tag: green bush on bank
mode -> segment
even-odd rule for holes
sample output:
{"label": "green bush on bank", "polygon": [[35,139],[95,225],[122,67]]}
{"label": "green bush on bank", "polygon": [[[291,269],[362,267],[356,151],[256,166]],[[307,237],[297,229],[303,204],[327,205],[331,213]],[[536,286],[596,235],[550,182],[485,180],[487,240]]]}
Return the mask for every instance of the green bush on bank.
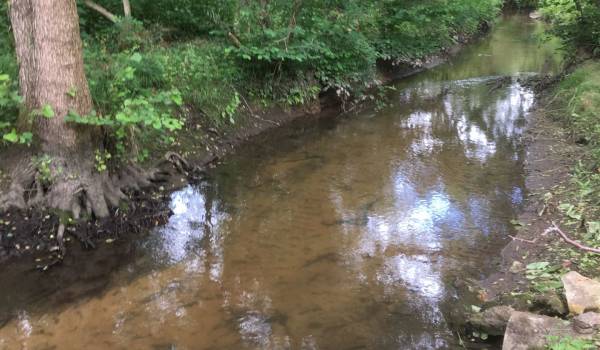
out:
{"label": "green bush on bank", "polygon": [[506,1],[506,4],[515,8],[520,9],[536,9],[539,5],[541,0],[508,0],[510,1]]}
{"label": "green bush on bank", "polygon": [[593,151],[594,160],[599,163],[595,164],[600,167],[600,62],[596,61],[588,61],[566,77],[560,84],[558,88],[558,100],[560,104],[564,109],[561,114],[562,118],[573,132],[578,140],[589,145]]}
{"label": "green bush on bank", "polygon": [[[78,1],[87,73],[98,123],[107,123],[125,110],[125,103],[144,101],[163,113],[164,101],[155,101],[154,96],[177,91],[190,111],[206,116],[206,122],[217,126],[234,122],[245,104],[267,106],[278,104],[289,106],[303,104],[315,99],[322,90],[332,88],[359,93],[376,77],[376,61],[383,59],[411,61],[452,46],[460,37],[477,32],[481,23],[492,21],[501,7],[501,0],[430,0],[426,1],[406,0],[328,0],[214,1],[131,0],[133,19],[121,18],[114,24]],[[10,89],[16,91],[17,73],[7,15],[0,18],[0,49],[0,74],[7,74],[11,83]],[[121,0],[103,0],[97,2],[118,16],[122,14]],[[9,125],[14,119],[14,112],[0,106],[0,120]],[[1,10],[6,14],[6,2]]]}
{"label": "green bush on bank", "polygon": [[596,56],[600,56],[600,3],[595,0],[541,0],[540,8],[544,16],[551,24],[551,33],[559,37],[563,42],[567,52],[573,55],[579,50],[583,50]]}

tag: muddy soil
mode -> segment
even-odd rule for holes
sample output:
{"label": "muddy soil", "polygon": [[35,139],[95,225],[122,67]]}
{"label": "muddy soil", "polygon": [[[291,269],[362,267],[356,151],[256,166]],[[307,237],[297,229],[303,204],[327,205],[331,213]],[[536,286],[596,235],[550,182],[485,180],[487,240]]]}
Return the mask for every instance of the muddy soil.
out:
{"label": "muddy soil", "polygon": [[[575,259],[571,260],[565,252],[571,247],[555,233],[544,234],[555,222],[560,224],[564,217],[557,207],[562,202],[569,202],[570,198],[568,189],[574,186],[570,183],[571,173],[577,163],[586,156],[585,146],[576,143],[563,125],[556,121],[552,120],[547,109],[551,99],[551,86],[547,86],[538,93],[538,102],[536,108],[530,114],[527,131],[524,137],[524,143],[527,151],[525,167],[526,175],[526,185],[529,192],[523,212],[515,223],[518,228],[518,233],[502,251],[503,262],[499,271],[482,282],[483,292],[481,293],[483,301],[499,301],[522,308],[528,308],[511,296],[530,292],[531,282],[525,278],[525,266],[534,262],[546,261],[555,264],[559,264],[571,270],[580,270]],[[576,234],[571,234],[576,238]]]}

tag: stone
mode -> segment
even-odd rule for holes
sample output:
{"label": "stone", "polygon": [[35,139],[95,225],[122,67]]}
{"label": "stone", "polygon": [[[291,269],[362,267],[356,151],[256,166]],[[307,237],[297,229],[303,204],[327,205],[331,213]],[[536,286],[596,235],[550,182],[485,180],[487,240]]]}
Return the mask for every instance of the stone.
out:
{"label": "stone", "polygon": [[511,273],[516,274],[521,272],[525,270],[525,268],[524,264],[518,261],[514,261],[511,266],[509,270]]}
{"label": "stone", "polygon": [[568,314],[568,309],[564,302],[562,297],[556,291],[550,291],[543,294],[539,294],[534,296],[533,301],[533,307],[532,311],[536,311],[544,315],[551,316],[562,316]]}
{"label": "stone", "polygon": [[539,19],[543,16],[542,15],[540,11],[534,11],[530,13],[529,16],[532,19]]}
{"label": "stone", "polygon": [[588,311],[600,311],[600,282],[587,278],[574,271],[571,271],[562,277],[566,297],[569,310],[572,314],[581,314]]}
{"label": "stone", "polygon": [[600,332],[600,314],[593,312],[588,312],[577,316],[573,320],[573,327],[576,332],[582,334],[592,334]]}
{"label": "stone", "polygon": [[503,350],[522,350],[545,349],[548,344],[548,336],[563,337],[585,337],[574,332],[569,322],[556,318],[524,312],[514,311],[508,323],[503,342]]}
{"label": "stone", "polygon": [[496,306],[471,316],[469,320],[470,325],[474,328],[490,335],[503,335],[511,315],[515,310],[509,306]]}

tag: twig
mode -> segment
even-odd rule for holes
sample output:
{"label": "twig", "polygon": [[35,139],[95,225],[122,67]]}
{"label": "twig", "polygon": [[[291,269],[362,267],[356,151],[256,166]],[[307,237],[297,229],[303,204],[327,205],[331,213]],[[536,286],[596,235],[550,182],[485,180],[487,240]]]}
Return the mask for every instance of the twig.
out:
{"label": "twig", "polygon": [[546,230],[543,234],[543,235],[547,235],[549,233],[553,232],[557,232],[561,237],[564,241],[578,248],[578,249],[596,254],[600,254],[600,248],[595,248],[587,246],[584,245],[576,241],[571,238],[560,229],[556,224],[557,223],[552,222],[552,226],[547,229]]}
{"label": "twig", "polygon": [[242,45],[240,41],[237,37],[233,32],[228,32],[228,36],[229,38],[232,42],[237,48],[240,48]]}
{"label": "twig", "polygon": [[244,96],[244,95],[239,92],[232,85],[232,87],[236,93],[240,96],[244,104],[250,113],[252,117],[253,117],[264,122],[270,123],[276,126],[280,126],[280,124],[274,121],[269,120],[261,118],[259,115],[255,114],[253,110]]}
{"label": "twig", "polygon": [[520,238],[510,235],[508,235],[510,238],[516,241],[518,241],[532,244],[536,244],[537,242],[537,238],[532,240],[528,240]]}

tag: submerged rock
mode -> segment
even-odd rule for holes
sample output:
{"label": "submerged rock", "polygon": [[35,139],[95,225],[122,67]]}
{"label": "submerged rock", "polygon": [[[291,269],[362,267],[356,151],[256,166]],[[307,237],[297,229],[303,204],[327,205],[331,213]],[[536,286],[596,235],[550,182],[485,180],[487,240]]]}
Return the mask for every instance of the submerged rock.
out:
{"label": "submerged rock", "polygon": [[578,335],[573,330],[569,322],[561,320],[556,318],[528,313],[515,311],[512,315],[508,323],[503,343],[503,350],[522,350],[545,349],[547,345],[548,336],[565,337],[577,337]]}
{"label": "submerged rock", "polygon": [[562,297],[556,291],[550,291],[540,295],[535,295],[533,301],[533,310],[544,315],[551,316],[562,316],[568,314],[568,309],[564,302]]}
{"label": "submerged rock", "polygon": [[514,261],[509,270],[510,272],[516,274],[526,270],[524,264],[518,261]]}
{"label": "submerged rock", "polygon": [[569,311],[574,314],[581,314],[587,311],[600,311],[600,282],[587,278],[572,270],[561,278],[564,286]]}
{"label": "submerged rock", "polygon": [[515,310],[509,306],[496,306],[479,313],[472,315],[469,320],[470,325],[476,329],[491,335],[502,335],[505,331],[511,315]]}
{"label": "submerged rock", "polygon": [[593,312],[588,312],[578,316],[573,319],[573,325],[574,329],[577,333],[584,334],[594,334],[600,332],[600,314]]}
{"label": "submerged rock", "polygon": [[540,11],[534,11],[530,13],[529,16],[532,19],[539,19],[543,16],[542,15]]}

